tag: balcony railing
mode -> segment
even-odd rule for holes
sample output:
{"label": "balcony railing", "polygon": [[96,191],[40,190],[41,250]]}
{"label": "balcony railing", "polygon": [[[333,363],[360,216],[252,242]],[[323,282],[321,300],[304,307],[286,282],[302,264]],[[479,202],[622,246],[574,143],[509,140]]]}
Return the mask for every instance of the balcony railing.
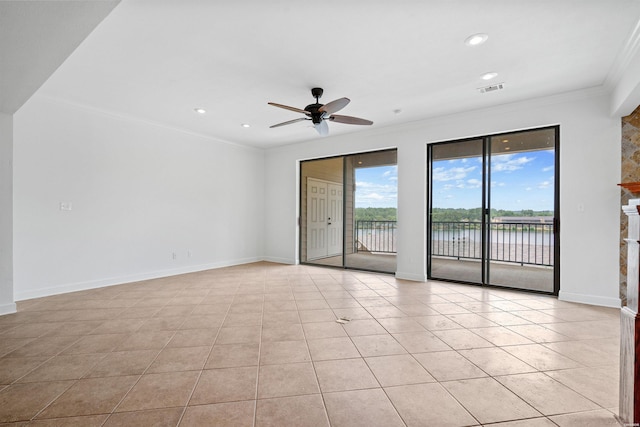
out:
{"label": "balcony railing", "polygon": [[[489,244],[488,248],[490,261],[497,261],[531,265],[552,266],[554,261],[553,249],[554,245],[553,223],[525,222],[515,222],[488,223]],[[440,256],[461,259],[480,259],[482,252],[482,233],[481,224],[477,222],[432,222],[432,231],[431,252],[433,256]]]}
{"label": "balcony railing", "polygon": [[[554,245],[553,223],[547,223],[518,221],[506,222],[488,224],[489,240],[489,260],[530,265],[552,266],[554,261],[553,249]],[[477,222],[432,222],[432,232],[431,251],[432,255],[460,259],[482,259],[482,233],[481,224]],[[356,252],[361,251],[384,253],[396,253],[396,237],[397,221],[356,221],[355,246]]]}
{"label": "balcony railing", "polygon": [[396,253],[396,233],[397,221],[372,221],[356,220],[355,247],[356,252],[363,251],[367,252],[388,253]]}

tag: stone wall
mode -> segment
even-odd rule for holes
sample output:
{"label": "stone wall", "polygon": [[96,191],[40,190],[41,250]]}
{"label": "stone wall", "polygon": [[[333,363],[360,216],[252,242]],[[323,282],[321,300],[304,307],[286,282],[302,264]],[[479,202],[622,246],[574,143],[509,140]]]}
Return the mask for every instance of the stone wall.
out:
{"label": "stone wall", "polygon": [[[633,113],[628,116],[622,118],[621,177],[621,182],[640,182],[640,105]],[[626,294],[627,282],[626,278],[627,268],[627,248],[624,239],[627,235],[627,217],[621,210],[620,272],[620,297],[624,305],[626,305]],[[621,206],[628,204],[628,200],[634,198],[640,198],[640,194],[634,194],[623,188],[621,191]]]}

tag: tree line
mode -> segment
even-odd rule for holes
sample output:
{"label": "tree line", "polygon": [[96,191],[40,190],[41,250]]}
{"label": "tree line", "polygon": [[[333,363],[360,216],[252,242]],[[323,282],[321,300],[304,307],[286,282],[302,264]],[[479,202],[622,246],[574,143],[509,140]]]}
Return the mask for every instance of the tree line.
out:
{"label": "tree line", "polygon": [[[462,221],[479,222],[482,220],[482,208],[463,209],[461,208],[432,208],[432,221],[437,222],[458,222]],[[545,210],[537,211],[529,209],[521,210],[513,210],[491,209],[491,217],[530,217],[553,216],[554,214],[552,210]]]}
{"label": "tree line", "polygon": [[397,221],[397,208],[392,207],[380,208],[376,208],[368,207],[366,208],[355,208],[355,217],[356,221]]}
{"label": "tree line", "polygon": [[[482,217],[482,208],[465,209],[461,208],[432,208],[432,221],[439,222],[481,221]],[[358,221],[397,221],[397,208],[390,207],[382,208],[376,208],[369,207],[365,208],[355,208],[355,219]],[[537,211],[529,209],[513,211],[513,210],[491,209],[491,217],[527,217],[554,216],[553,210],[547,210]]]}

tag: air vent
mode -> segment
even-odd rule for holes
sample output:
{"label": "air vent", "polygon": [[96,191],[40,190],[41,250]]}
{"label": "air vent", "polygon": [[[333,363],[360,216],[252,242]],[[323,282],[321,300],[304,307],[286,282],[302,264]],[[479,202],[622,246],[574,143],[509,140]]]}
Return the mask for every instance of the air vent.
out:
{"label": "air vent", "polygon": [[480,93],[484,93],[496,91],[504,89],[504,83],[500,83],[498,84],[492,85],[480,88],[478,88],[478,90]]}

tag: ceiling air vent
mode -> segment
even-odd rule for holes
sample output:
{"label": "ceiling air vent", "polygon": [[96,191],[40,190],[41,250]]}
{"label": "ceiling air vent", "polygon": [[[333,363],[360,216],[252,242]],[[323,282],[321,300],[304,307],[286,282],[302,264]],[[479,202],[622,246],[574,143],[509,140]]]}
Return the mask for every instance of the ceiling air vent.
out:
{"label": "ceiling air vent", "polygon": [[484,93],[496,91],[504,89],[504,83],[500,83],[496,84],[480,88],[478,88],[478,90],[480,93]]}

